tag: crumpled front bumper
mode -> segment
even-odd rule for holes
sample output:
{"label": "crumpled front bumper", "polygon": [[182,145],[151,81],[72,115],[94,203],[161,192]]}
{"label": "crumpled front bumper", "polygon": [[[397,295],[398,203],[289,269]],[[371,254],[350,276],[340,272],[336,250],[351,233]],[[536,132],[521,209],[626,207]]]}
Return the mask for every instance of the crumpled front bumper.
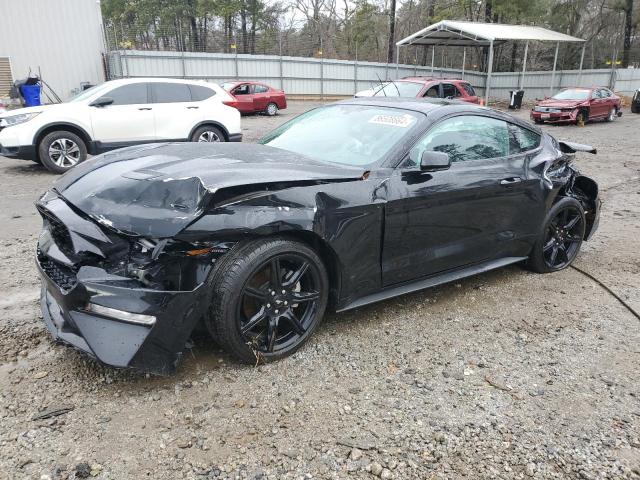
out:
{"label": "crumpled front bumper", "polygon": [[577,108],[570,111],[554,112],[549,113],[532,110],[530,114],[531,120],[539,122],[557,123],[570,122],[575,122],[577,117],[578,110]]}
{"label": "crumpled front bumper", "polygon": [[[160,291],[122,286],[131,283],[130,279],[111,275],[103,270],[93,267],[80,267],[75,285],[69,289],[60,287],[61,280],[57,274],[51,272],[47,259],[39,255],[37,263],[42,281],[41,306],[45,324],[55,339],[83,351],[103,363],[115,367],[130,367],[141,371],[160,374],[170,374],[174,372],[190,334],[203,313],[200,306],[206,303],[202,301],[203,285],[192,291]],[[151,326],[129,322],[88,312],[86,308],[89,302],[109,308],[156,317],[155,323]]]}

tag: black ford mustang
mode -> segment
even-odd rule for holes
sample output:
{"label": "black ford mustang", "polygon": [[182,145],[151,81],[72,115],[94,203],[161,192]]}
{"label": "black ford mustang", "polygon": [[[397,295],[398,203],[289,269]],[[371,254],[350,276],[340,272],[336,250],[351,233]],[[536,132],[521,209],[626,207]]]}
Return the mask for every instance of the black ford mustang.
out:
{"label": "black ford mustang", "polygon": [[571,160],[576,150],[596,152],[591,147],[557,141],[532,125],[491,109],[452,102],[378,98],[351,100],[311,110],[271,132],[257,144],[157,144],[123,149],[88,160],[66,174],[36,204],[45,222],[36,252],[43,283],[42,306],[45,322],[55,338],[79,348],[106,364],[160,373],[172,373],[196,324],[202,320],[217,342],[242,361],[253,362],[278,358],[296,351],[317,327],[327,308],[341,311],[521,261],[537,272],[552,272],[567,267],[597,227],[600,203],[596,182],[578,173]]}

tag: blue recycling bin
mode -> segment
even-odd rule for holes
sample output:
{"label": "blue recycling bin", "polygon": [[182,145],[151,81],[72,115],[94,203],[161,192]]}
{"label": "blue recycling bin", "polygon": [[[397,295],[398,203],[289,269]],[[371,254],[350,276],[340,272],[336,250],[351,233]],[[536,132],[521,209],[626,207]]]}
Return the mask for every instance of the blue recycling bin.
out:
{"label": "blue recycling bin", "polygon": [[24,84],[20,88],[21,93],[24,99],[25,107],[37,106],[41,106],[40,92],[41,94],[41,86],[37,84],[33,85],[29,85]]}

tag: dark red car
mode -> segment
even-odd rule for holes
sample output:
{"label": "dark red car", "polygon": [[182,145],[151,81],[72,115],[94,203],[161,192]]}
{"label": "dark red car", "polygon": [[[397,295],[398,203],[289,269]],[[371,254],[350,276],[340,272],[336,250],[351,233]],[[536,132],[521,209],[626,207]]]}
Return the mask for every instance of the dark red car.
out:
{"label": "dark red car", "polygon": [[276,89],[261,83],[253,82],[226,82],[221,85],[223,89],[230,93],[235,98],[235,102],[224,102],[236,108],[242,113],[252,113],[263,112],[270,116],[276,115],[279,110],[284,110],[287,106],[285,93],[281,90]]}
{"label": "dark red car", "polygon": [[604,119],[612,122],[617,116],[621,116],[621,99],[606,87],[592,87],[590,88],[565,88],[550,98],[537,102],[531,112],[531,119],[536,123],[575,123],[581,125],[590,120],[599,119]]}
{"label": "dark red car", "polygon": [[481,100],[469,82],[458,79],[448,79],[417,76],[419,77],[407,77],[381,85],[373,89],[356,93],[356,97],[378,96],[397,97],[438,98],[455,99],[475,104],[481,104]]}

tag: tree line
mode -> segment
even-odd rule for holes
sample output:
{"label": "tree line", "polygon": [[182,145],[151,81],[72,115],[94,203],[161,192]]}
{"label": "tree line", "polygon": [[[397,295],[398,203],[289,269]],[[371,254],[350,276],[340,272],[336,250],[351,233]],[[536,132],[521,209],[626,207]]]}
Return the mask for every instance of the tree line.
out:
{"label": "tree line", "polygon": [[[395,42],[431,24],[444,19],[542,26],[587,40],[583,68],[603,68],[614,64],[620,67],[640,66],[640,39],[638,35],[640,0],[270,0],[101,0],[108,48],[119,48],[285,55],[430,65],[434,51],[423,47],[403,47],[397,60]],[[513,71],[521,68],[524,44],[507,42],[495,48],[494,71]],[[527,69],[547,69],[555,51],[555,45],[533,42],[529,47]],[[462,60],[461,48],[436,47],[434,58],[437,66],[458,68]],[[578,68],[582,44],[561,44],[558,68]],[[466,51],[467,69],[486,69],[487,49],[472,47]]]}

